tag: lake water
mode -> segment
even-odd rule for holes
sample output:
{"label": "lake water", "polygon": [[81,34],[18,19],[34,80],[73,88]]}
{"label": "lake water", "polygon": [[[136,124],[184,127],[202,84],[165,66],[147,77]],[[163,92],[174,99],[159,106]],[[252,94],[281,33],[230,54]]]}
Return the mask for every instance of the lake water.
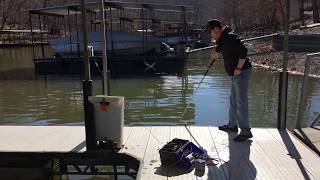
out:
{"label": "lake water", "polygon": [[[166,76],[150,78],[138,78],[134,77],[111,79],[111,94],[125,96],[125,125],[156,125],[177,124],[186,122],[198,125],[220,125],[226,123],[228,118],[230,87],[230,78],[226,75],[221,62],[217,63],[206,78],[194,98],[190,99],[203,75],[207,64],[207,57],[205,53],[198,53],[189,58],[183,76]],[[83,114],[81,76],[37,76],[34,72],[31,48],[23,48],[19,49],[0,49],[0,125],[74,125],[83,124]],[[254,69],[249,93],[250,111],[250,119],[253,127],[276,127],[277,123],[278,89],[278,73],[260,69]],[[300,91],[302,84],[302,76],[290,75],[289,81],[288,104],[288,128],[294,127],[297,119]],[[320,79],[311,79],[307,91],[304,118],[307,125],[320,110]],[[101,78],[94,76],[94,94],[101,94]],[[192,103],[182,121],[178,121],[183,110],[191,100]]]}

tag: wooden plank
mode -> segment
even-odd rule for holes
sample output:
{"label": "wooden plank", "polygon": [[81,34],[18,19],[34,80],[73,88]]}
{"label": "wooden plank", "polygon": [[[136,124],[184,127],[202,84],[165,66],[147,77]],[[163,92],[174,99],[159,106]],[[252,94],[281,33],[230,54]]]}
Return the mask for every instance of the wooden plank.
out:
{"label": "wooden plank", "polygon": [[[311,176],[314,176],[310,178],[313,178],[320,179],[320,167],[319,169],[320,160],[319,156],[316,154],[305,145],[293,135],[289,132],[285,131],[279,131],[275,129],[268,129],[268,130],[272,136],[276,139],[278,143],[284,150],[286,152],[290,153],[292,159],[296,161],[301,167],[306,169]],[[302,171],[304,170],[299,170]]]}
{"label": "wooden plank", "polygon": [[250,160],[255,167],[256,171],[257,178],[260,179],[286,179],[286,178],[283,174],[277,167],[274,161],[268,157],[264,150],[259,144],[260,143],[253,138],[250,149],[251,150],[250,155]]}
{"label": "wooden plank", "polygon": [[0,144],[0,151],[5,152],[7,151],[14,152],[69,152],[77,146],[85,141],[84,127],[78,126],[0,126],[0,135],[1,139]]}
{"label": "wooden plank", "polygon": [[320,129],[312,128],[303,128],[300,130],[295,129],[294,132],[298,134],[299,134],[303,139],[305,135],[306,136],[310,142],[314,143],[319,142],[320,142]]}
{"label": "wooden plank", "polygon": [[151,127],[147,127],[141,126],[139,127],[132,127],[132,131],[125,145],[125,149],[124,147],[120,152],[129,154],[139,158],[140,158],[142,161],[146,150],[146,149],[150,136],[150,131]]}
{"label": "wooden plank", "polygon": [[[218,139],[214,140],[211,137],[211,135],[209,127],[199,127],[193,126],[190,128],[193,135],[202,147],[203,148],[207,151],[208,155],[212,158],[219,159],[219,155],[217,154],[220,152],[216,152],[215,145],[216,141],[220,141]],[[205,180],[210,179],[218,179],[220,180],[227,179],[227,175],[225,173],[223,169],[219,168],[221,164],[217,164],[217,165],[206,166],[205,170],[205,174],[201,177],[196,178]]]}
{"label": "wooden plank", "polygon": [[[123,148],[127,147],[125,145],[127,141],[130,134],[131,134],[132,128],[133,127],[124,127],[123,132]],[[85,141],[84,143],[84,147],[83,145],[79,147],[82,148],[79,152],[85,152],[86,150]]]}
{"label": "wooden plank", "polygon": [[126,148],[126,144],[128,143],[128,140],[133,130],[133,127],[124,127],[123,140],[123,148]]}
{"label": "wooden plank", "polygon": [[156,127],[154,126],[150,128],[152,133],[150,136],[148,144],[145,153],[143,161],[144,161],[144,165],[142,169],[142,175],[141,179],[144,180],[150,180],[155,179],[159,180],[163,179],[167,179],[167,173],[166,168],[164,168],[161,164],[160,160],[159,149],[169,141],[170,135],[170,127]]}
{"label": "wooden plank", "polygon": [[315,144],[314,142],[314,146],[320,151],[320,142],[316,142]]}
{"label": "wooden plank", "polygon": [[218,169],[223,172],[223,176],[225,179],[229,179],[230,178],[228,164],[227,164],[229,159],[228,155],[229,151],[229,143],[228,139],[224,139],[227,138],[218,133],[225,133],[223,132],[218,130],[218,128],[214,127],[209,127],[210,136],[212,140],[214,143],[213,149],[214,153],[213,157],[218,157],[219,159],[219,163],[217,166]]}
{"label": "wooden plank", "polygon": [[[255,128],[252,130],[254,137],[251,143],[249,142],[238,143],[231,140],[237,133],[227,133],[220,131],[215,127],[200,127],[192,126],[190,129],[194,136],[208,153],[213,157],[221,158],[221,165],[210,167],[206,167],[206,171],[204,175],[200,177],[196,176],[194,170],[190,172],[184,172],[177,168],[173,168],[165,169],[165,173],[160,168],[160,159],[158,151],[166,142],[174,138],[186,139],[192,141],[191,137],[183,126],[167,127],[152,127],[124,127],[124,137],[123,135],[125,147],[120,152],[130,154],[144,160],[141,179],[167,179],[166,175],[168,174],[168,179],[182,180],[193,179],[281,179],[320,179],[320,158],[291,134],[285,131],[279,131],[276,129],[263,129]],[[85,139],[84,127],[80,126],[0,126],[0,151],[49,152],[68,152],[72,150],[83,143]]]}
{"label": "wooden plank", "polygon": [[[240,158],[240,161],[248,164],[242,166],[246,167],[250,167],[251,175],[242,174],[248,170],[243,169],[241,170],[237,170],[237,167],[230,166],[225,168],[231,171],[230,173],[231,179],[238,178],[246,179],[248,176],[252,178],[263,179],[286,179],[279,170],[271,160],[264,153],[263,149],[259,146],[258,142],[254,140],[252,141],[241,143],[234,142],[233,139],[237,134],[235,133],[227,133],[219,130],[215,127],[211,127],[212,135],[214,140],[221,140],[216,143],[217,147],[220,151],[221,157],[226,161],[230,161],[230,156],[232,158],[239,159],[230,154],[235,154],[239,156],[245,157],[244,160]],[[229,169],[232,168],[232,170]]]}
{"label": "wooden plank", "polygon": [[316,127],[315,128],[311,128],[309,127],[307,128],[297,129],[293,130],[294,135],[298,138],[306,145],[309,147],[316,153],[320,156],[320,129]]}
{"label": "wooden plank", "polygon": [[252,164],[249,159],[250,155],[250,143],[247,142],[241,143],[234,142],[232,138],[236,136],[236,133],[228,133],[221,131],[217,130],[214,126],[210,128],[212,139],[216,141],[216,146],[219,152],[219,156],[224,163],[219,167],[226,172],[227,179],[238,179],[242,180],[249,179],[256,179],[256,170]]}
{"label": "wooden plank", "polygon": [[300,171],[299,164],[293,159],[288,155],[288,151],[286,151],[283,147],[271,133],[266,129],[259,129],[257,128],[252,130],[254,137],[254,141],[257,141],[264,153],[269,159],[273,161],[273,163],[280,171],[286,179],[303,179],[306,177],[310,177],[308,178],[313,179],[313,177],[309,172],[304,169],[302,170],[305,172]]}

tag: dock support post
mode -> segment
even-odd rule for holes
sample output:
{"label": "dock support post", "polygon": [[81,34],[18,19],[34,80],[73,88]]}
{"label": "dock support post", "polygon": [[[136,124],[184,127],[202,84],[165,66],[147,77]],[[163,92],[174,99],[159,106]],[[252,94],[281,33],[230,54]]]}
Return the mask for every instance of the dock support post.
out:
{"label": "dock support post", "polygon": [[146,53],[148,50],[148,9],[145,9],[144,14],[145,12],[144,16],[145,20],[145,41],[146,45],[145,43],[146,48],[145,46]]}
{"label": "dock support post", "polygon": [[112,55],[114,50],[113,35],[113,24],[112,17],[113,19],[112,12],[112,8],[110,5],[109,10],[109,14],[110,18],[109,16],[110,20],[110,34],[111,38],[110,36],[111,42],[111,49]]}
{"label": "dock support post", "polygon": [[90,62],[89,55],[87,47],[88,47],[88,39],[86,21],[86,4],[85,0],[81,0],[81,12],[83,37],[84,61],[84,65],[85,79],[83,82],[83,98],[84,104],[85,120],[86,142],[86,146],[87,150],[95,150],[96,148],[96,135],[94,119],[94,109],[93,104],[90,103],[88,97],[93,95],[92,94],[92,82],[90,72]]}
{"label": "dock support post", "polygon": [[301,26],[305,26],[305,20],[304,17],[305,19],[304,14],[304,0],[300,0],[300,14]]}
{"label": "dock support post", "polygon": [[43,44],[43,40],[42,27],[41,19],[41,15],[39,13],[38,17],[39,21],[40,39],[41,43],[40,41],[41,46],[42,58],[46,57],[45,56],[44,48]]}
{"label": "dock support post", "polygon": [[[283,73],[285,72],[280,72],[279,75],[279,88],[278,93],[279,91],[278,96],[278,117],[277,128],[280,129],[284,129],[282,128],[281,119],[282,111],[285,111],[284,114],[288,113],[286,112],[287,110],[287,105],[283,110],[281,107],[282,103],[282,99],[284,96],[287,101],[287,91],[285,94],[281,94],[283,93],[282,89],[283,91],[283,86],[282,82],[283,78]],[[287,77],[286,82],[286,86],[288,86],[288,79]],[[288,72],[286,72],[287,75],[286,76],[288,77]]]}
{"label": "dock support post", "polygon": [[186,41],[186,30],[187,32],[186,25],[186,14],[185,7],[183,6],[181,7],[182,17],[183,30],[182,37],[182,41],[185,45]]}
{"label": "dock support post", "polygon": [[76,11],[75,19],[76,25],[76,34],[77,38],[76,36],[77,40],[77,54],[79,58],[80,56],[80,49],[79,40],[79,36],[78,21],[78,11]]}
{"label": "dock support post", "polygon": [[35,61],[35,52],[34,41],[33,28],[32,19],[32,15],[30,12],[29,17],[30,24],[31,36],[31,41],[32,49],[33,61]]}
{"label": "dock support post", "polygon": [[67,10],[68,12],[68,24],[69,38],[70,52],[71,56],[73,54],[72,45],[72,34],[71,29],[70,14],[70,9],[69,6]]}
{"label": "dock support post", "polygon": [[284,28],[285,33],[284,38],[284,42],[283,47],[284,45],[283,62],[283,69],[282,78],[280,82],[278,82],[282,84],[281,87],[281,100],[280,113],[281,111],[280,119],[277,120],[281,122],[278,122],[279,125],[278,128],[281,129],[285,129],[286,127],[286,120],[287,112],[286,114],[287,104],[287,95],[286,97],[288,86],[287,88],[288,75],[287,71],[288,51],[288,41],[289,33],[290,13],[290,0],[286,0],[286,4],[285,2],[286,8],[286,12]]}
{"label": "dock support post", "polygon": [[108,78],[108,74],[107,57],[107,46],[106,37],[107,39],[106,30],[105,13],[105,5],[104,0],[101,0],[101,5],[100,9],[101,17],[101,21],[102,29],[101,27],[102,39],[102,51],[103,69],[103,78],[102,82],[103,90],[103,95],[108,95],[108,89],[109,91],[108,84],[109,86]]}
{"label": "dock support post", "polygon": [[143,6],[141,10],[142,22],[142,33],[143,43],[142,41],[143,45],[143,52],[145,52],[145,19],[144,14],[144,10]]}

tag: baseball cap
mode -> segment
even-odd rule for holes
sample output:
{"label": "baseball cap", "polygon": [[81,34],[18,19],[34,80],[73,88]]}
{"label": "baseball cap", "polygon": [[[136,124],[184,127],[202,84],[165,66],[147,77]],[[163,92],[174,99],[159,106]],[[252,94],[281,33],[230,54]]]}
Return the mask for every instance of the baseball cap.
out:
{"label": "baseball cap", "polygon": [[202,32],[209,32],[209,30],[216,28],[214,27],[218,27],[222,28],[222,24],[220,20],[216,19],[212,19],[208,21],[206,25],[205,29],[202,30]]}

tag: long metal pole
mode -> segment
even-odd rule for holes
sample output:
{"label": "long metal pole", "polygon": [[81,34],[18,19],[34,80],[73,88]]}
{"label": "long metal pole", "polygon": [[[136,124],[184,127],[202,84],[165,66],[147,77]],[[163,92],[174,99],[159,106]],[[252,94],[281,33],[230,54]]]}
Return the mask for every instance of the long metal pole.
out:
{"label": "long metal pole", "polygon": [[110,37],[111,41],[111,52],[113,53],[114,48],[113,39],[113,26],[112,22],[113,24],[112,20],[112,16],[113,18],[112,13],[112,9],[113,8],[109,7],[110,22],[110,33],[111,39]]}
{"label": "long metal pole", "polygon": [[33,61],[35,61],[35,51],[34,40],[33,27],[32,20],[32,16],[33,15],[29,14],[30,27],[31,33],[31,37],[32,49]]}
{"label": "long metal pole", "polygon": [[145,33],[146,31],[145,35],[146,41],[145,39],[146,45],[146,52],[148,49],[148,24],[149,26],[148,19],[148,12],[146,8],[145,15],[144,16],[146,21],[144,22],[146,22],[145,29]]}
{"label": "long metal pole", "polygon": [[44,51],[43,41],[42,28],[41,17],[39,13],[38,17],[39,21],[40,38],[41,43],[40,41],[42,53],[42,57],[43,59],[45,55],[43,54],[45,54]]}
{"label": "long metal pole", "polygon": [[290,14],[290,0],[286,0],[286,12],[284,30],[285,31],[284,38],[284,42],[283,47],[284,45],[283,60],[283,64],[282,83],[282,91],[281,96],[282,94],[281,101],[281,105],[280,109],[281,113],[280,124],[280,129],[285,129],[286,127],[286,118],[287,112],[286,114],[287,104],[287,88],[288,90],[287,83],[288,76],[287,74],[287,70],[288,52],[288,48],[289,32]]}
{"label": "long metal pole", "polygon": [[305,21],[304,17],[305,19],[304,14],[304,0],[301,0],[300,4],[301,2],[300,7],[301,5],[300,10],[300,12],[301,14],[300,13],[301,19],[302,26],[305,26]]}
{"label": "long metal pole", "polygon": [[88,37],[87,33],[86,16],[86,4],[85,0],[81,0],[81,9],[82,31],[83,39],[84,61],[84,65],[85,79],[83,82],[83,96],[84,106],[85,122],[86,142],[86,146],[87,150],[95,150],[97,146],[96,145],[96,135],[94,117],[94,113],[93,115],[94,109],[93,104],[91,104],[88,99],[90,95],[91,97],[92,95],[92,82],[90,72],[90,63],[88,49]]}
{"label": "long metal pole", "polygon": [[303,82],[300,96],[300,100],[298,114],[298,118],[296,126],[298,129],[302,127],[303,111],[304,105],[305,100],[304,99],[307,86],[309,73],[310,69],[310,56],[307,55],[306,61],[305,64],[305,68]]}
{"label": "long metal pole", "polygon": [[142,30],[143,44],[143,52],[145,52],[145,20],[144,13],[144,9],[142,6],[142,13],[141,11],[142,15],[142,24],[143,22],[142,27],[143,25]]}
{"label": "long metal pole", "polygon": [[185,22],[186,24],[185,19],[185,7],[181,7],[181,19],[183,28],[182,37],[182,42],[185,43],[185,35],[186,31]]}
{"label": "long metal pole", "polygon": [[90,67],[89,55],[88,48],[88,38],[86,22],[86,9],[85,0],[81,0],[81,12],[82,28],[83,34],[82,32],[83,38],[83,42],[84,60],[84,64],[85,80],[91,80]]}
{"label": "long metal pole", "polygon": [[79,36],[78,21],[78,11],[76,11],[75,19],[76,23],[75,21],[76,25],[76,34],[77,38],[76,36],[77,40],[77,54],[79,58],[80,56],[80,49],[79,40]]}
{"label": "long metal pole", "polygon": [[107,70],[108,72],[107,59],[107,50],[106,33],[105,10],[104,0],[101,0],[101,5],[100,9],[101,17],[101,21],[102,29],[101,27],[102,39],[102,49],[103,67],[103,84],[102,82],[103,90],[103,95],[108,95],[108,82],[107,84],[108,79],[107,74],[108,76]]}
{"label": "long metal pole", "polygon": [[72,34],[71,29],[70,14],[70,9],[68,6],[68,24],[69,38],[70,52],[71,56],[73,54],[72,47]]}

